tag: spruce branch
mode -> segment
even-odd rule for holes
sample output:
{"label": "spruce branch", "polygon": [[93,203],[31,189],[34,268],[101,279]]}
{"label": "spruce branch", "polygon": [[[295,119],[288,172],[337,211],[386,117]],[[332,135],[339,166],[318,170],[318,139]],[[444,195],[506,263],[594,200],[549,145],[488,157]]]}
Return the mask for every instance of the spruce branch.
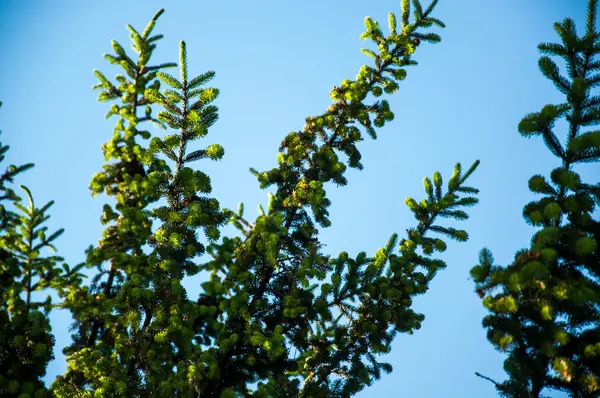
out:
{"label": "spruce branch", "polygon": [[[593,215],[599,202],[595,191],[575,170],[578,165],[600,160],[598,143],[593,137],[595,133],[583,129],[600,124],[600,104],[590,91],[599,84],[595,72],[599,64],[595,58],[600,54],[596,24],[598,1],[589,0],[585,35],[579,38],[573,19],[567,18],[554,26],[561,43],[542,43],[537,47],[543,55],[539,62],[540,70],[566,98],[562,104],[544,106],[541,111],[527,114],[519,124],[518,131],[525,137],[540,136],[546,146],[560,161],[560,165],[550,172],[550,180],[542,175],[535,175],[529,181],[529,189],[542,197],[527,204],[522,212],[525,220],[537,229],[528,247],[517,251],[513,262],[504,267],[493,265],[493,258],[487,248],[480,252],[480,263],[471,270],[477,292],[489,313],[483,321],[490,341],[498,350],[506,353],[505,368],[509,376],[507,382],[495,383],[498,391],[506,397],[540,397],[543,389],[566,391],[573,396],[596,396],[600,382],[599,363],[584,354],[579,347],[590,347],[600,343],[597,333],[581,332],[599,329],[600,310],[575,297],[583,290],[592,296],[600,290],[596,278],[597,252],[600,240],[598,222]],[[564,118],[568,124],[563,146],[557,135],[556,122]],[[562,75],[557,63],[550,57],[561,57],[566,67],[566,74]]]}
{"label": "spruce branch", "polygon": [[[362,38],[373,40],[378,46],[380,54],[373,52],[375,67],[364,66],[356,81],[346,80],[331,90],[332,104],[323,115],[307,118],[303,131],[289,133],[280,146],[279,167],[263,173],[252,170],[263,188],[273,185],[278,186],[268,213],[261,215],[243,241],[239,241],[235,256],[235,273],[230,265],[211,262],[204,267],[228,267],[222,284],[235,291],[252,291],[248,305],[243,307],[251,317],[258,319],[266,313],[266,303],[270,303],[273,316],[285,318],[288,311],[265,295],[277,286],[284,290],[289,276],[294,275],[305,291],[313,291],[317,285],[310,285],[309,278],[323,278],[328,268],[328,258],[318,253],[319,243],[313,239],[315,229],[313,220],[325,228],[329,225],[327,208],[329,203],[322,185],[330,180],[342,185],[346,183],[343,173],[346,168],[338,159],[338,152],[347,154],[349,167],[361,169],[360,155],[355,145],[361,138],[360,126],[375,139],[375,128],[394,118],[385,99],[366,106],[363,102],[369,93],[379,96],[396,91],[398,87],[397,81],[405,78],[404,67],[415,64],[410,57],[419,44],[417,28],[428,24],[427,20],[433,7],[431,5],[413,24],[405,25],[402,33],[384,37],[377,24],[369,18],[365,19],[366,31]],[[312,381],[306,383],[303,391],[315,393],[326,379],[330,366],[324,365]],[[239,314],[229,311],[225,330],[238,336],[246,334],[241,326]],[[281,256],[295,258],[297,266],[289,268],[287,275],[276,271],[272,263]],[[238,355],[246,338],[238,337],[235,345],[219,353],[223,358]],[[286,339],[285,334],[291,331],[290,326],[283,326],[282,331],[265,330],[260,332],[273,339]],[[361,385],[367,381],[363,372],[369,368],[359,368],[358,375],[344,385],[348,388],[359,380]],[[264,249],[259,247],[260,236],[273,236],[273,243]],[[255,284],[250,284],[237,278],[240,273],[250,273]],[[213,386],[217,395],[228,387],[232,381],[222,380],[220,388]],[[307,321],[306,332],[311,339],[318,338],[311,332],[312,326]],[[311,267],[302,265],[302,258],[311,257]],[[247,327],[263,328],[253,322],[248,322]],[[282,374],[282,370],[273,369],[273,375]],[[297,348],[301,354],[306,349],[298,344]],[[267,350],[257,355],[270,356]],[[435,41],[435,36],[422,36]],[[283,347],[279,341],[273,347]],[[282,295],[272,294],[275,300]],[[344,304],[344,308],[352,308],[350,304]],[[314,318],[317,325],[323,322]],[[375,376],[378,369],[371,369]],[[301,370],[300,375],[309,375]]]}
{"label": "spruce branch", "polygon": [[[20,198],[9,185],[19,173],[31,168],[32,163],[21,166],[11,165],[0,180],[0,275],[0,323],[2,330],[0,334],[0,373],[1,377],[0,394],[13,396],[22,386],[37,396],[45,396],[49,393],[42,379],[46,372],[47,365],[53,358],[54,337],[51,332],[48,316],[54,306],[49,296],[43,301],[34,300],[33,292],[53,288],[59,291],[69,287],[72,282],[82,275],[70,271],[67,265],[65,272],[56,265],[64,259],[58,256],[47,256],[41,251],[47,248],[56,252],[52,242],[62,234],[62,228],[47,237],[47,227],[43,225],[50,217],[46,213],[52,205],[52,201],[39,208],[35,206],[32,193],[27,187],[20,185],[27,197],[29,205],[23,205]],[[0,143],[0,162],[4,161],[4,154],[8,151],[9,147]]]}
{"label": "spruce branch", "polygon": [[[101,83],[93,87],[101,89],[99,97],[101,101],[119,99],[121,103],[112,105],[106,117],[118,115],[119,119],[112,140],[102,147],[106,160],[114,159],[118,161],[104,166],[104,171],[94,175],[90,187],[93,195],[104,192],[117,198],[116,211],[108,205],[104,205],[103,223],[116,222],[105,229],[105,235],[96,248],[91,247],[87,252],[87,266],[100,268],[90,287],[80,284],[64,290],[61,294],[65,299],[63,307],[71,310],[75,321],[73,343],[65,349],[70,368],[65,377],[57,380],[52,386],[55,391],[70,390],[81,391],[87,388],[104,388],[108,391],[133,391],[138,382],[131,361],[119,362],[113,354],[115,347],[115,340],[124,324],[120,314],[103,315],[103,304],[110,300],[118,309],[124,299],[123,283],[131,277],[126,271],[133,265],[141,267],[145,261],[141,248],[146,242],[151,224],[141,210],[156,199],[156,194],[138,190],[133,184],[138,184],[148,173],[142,165],[140,146],[136,138],[149,138],[149,132],[139,130],[138,125],[144,121],[156,121],[151,114],[150,101],[142,96],[146,87],[159,87],[156,77],[157,72],[175,64],[169,63],[153,66],[147,66],[155,46],[154,42],[163,36],[149,36],[161,11],[159,11],[150,22],[141,36],[133,27],[128,26],[133,49],[137,56],[135,62],[118,42],[112,41],[112,47],[116,54],[104,56],[109,62],[119,64],[126,74],[117,76],[118,86],[109,81],[100,71],[94,71]],[[96,359],[100,356],[113,359],[112,385],[108,386],[96,370]],[[165,169],[165,165],[161,163],[152,163],[149,171]],[[144,118],[138,117],[138,107],[146,105]],[[107,272],[102,267],[102,263],[109,263]],[[106,281],[100,282],[102,276],[107,276]],[[94,355],[81,355],[84,351]],[[122,233],[124,229],[129,230],[127,234]],[[107,321],[110,327],[105,327]]]}

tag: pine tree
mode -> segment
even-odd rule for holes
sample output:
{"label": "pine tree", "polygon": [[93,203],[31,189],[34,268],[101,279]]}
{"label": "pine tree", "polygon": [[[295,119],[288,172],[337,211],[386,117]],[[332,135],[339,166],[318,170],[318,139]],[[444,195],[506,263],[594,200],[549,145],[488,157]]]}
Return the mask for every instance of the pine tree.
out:
{"label": "pine tree", "polygon": [[[363,169],[358,145],[365,133],[375,140],[376,130],[395,117],[387,101],[378,97],[396,92],[409,67],[417,64],[411,57],[422,42],[438,43],[441,37],[424,29],[445,24],[432,16],[437,0],[424,9],[418,0],[403,0],[399,24],[394,13],[389,13],[389,35],[384,34],[376,21],[366,17],[364,39],[373,41],[374,49],[362,49],[374,62],[361,68],[355,80],[346,79],[330,93],[332,103],[323,114],[307,118],[303,130],[289,133],[281,144],[277,167],[263,173],[251,169],[262,188],[275,187],[267,208],[252,223],[244,217],[242,204],[236,212],[224,208],[211,196],[211,177],[189,165],[201,159],[220,160],[225,151],[218,143],[187,151],[192,142],[205,137],[218,118],[215,104],[219,90],[205,87],[215,74],[212,70],[189,79],[185,42],[180,43],[179,78],[162,71],[175,63],[148,66],[160,35],[151,36],[161,9],[141,34],[128,24],[135,61],[113,40],[114,55],[104,55],[110,63],[119,65],[126,73],[116,76],[117,86],[97,70],[99,101],[115,101],[106,116],[119,118],[112,139],[102,147],[107,162],[89,185],[93,195],[104,192],[115,197],[115,205],[105,204],[101,221],[106,228],[97,246],[90,246],[85,261],[72,269],[65,265],[63,280],[53,285],[74,317],[72,344],[64,350],[69,365],[66,374],[57,378],[50,390],[55,397],[122,396],[126,397],[351,396],[393,369],[377,357],[388,352],[396,333],[415,333],[425,318],[411,308],[414,296],[425,293],[436,273],[447,265],[433,254],[447,249],[442,236],[464,242],[468,237],[466,231],[437,223],[442,219],[467,220],[465,208],[476,204],[478,190],[465,184],[479,162],[464,171],[458,163],[446,185],[438,171],[423,181],[427,197],[419,202],[409,197],[405,202],[418,222],[401,238],[394,233],[385,246],[369,257],[364,251],[352,259],[346,251],[334,256],[323,253],[317,229],[331,226],[325,184],[347,185],[346,168]],[[189,298],[181,280],[201,272],[211,274],[198,298]],[[146,121],[174,131],[161,138],[139,127]],[[239,229],[241,236],[220,238],[220,228],[229,221]],[[84,284],[78,272],[83,266],[95,270],[90,285]],[[53,257],[45,262],[46,269],[61,258]],[[49,357],[37,368],[42,375]],[[153,117],[153,104],[162,109]]]}
{"label": "pine tree", "polygon": [[[463,207],[474,205],[478,199],[460,194],[477,194],[477,190],[464,184],[479,162],[464,172],[458,163],[444,193],[440,172],[424,180],[427,198],[418,203],[410,197],[406,201],[419,223],[399,242],[396,234],[371,258],[363,252],[353,259],[345,252],[334,258],[322,253],[316,225],[329,227],[325,183],[347,184],[344,172],[348,166],[362,170],[357,143],[363,139],[363,130],[376,139],[376,130],[394,117],[386,100],[365,104],[367,97],[394,93],[406,75],[405,67],[417,64],[411,57],[422,41],[439,43],[439,35],[419,30],[444,23],[431,16],[437,0],[424,10],[418,1],[404,1],[399,32],[394,13],[389,16],[390,35],[385,36],[376,22],[367,17],[363,38],[373,40],[378,51],[362,50],[374,59],[375,67],[363,66],[354,82],[348,79],[330,92],[333,103],[323,115],[307,118],[304,130],[290,133],[282,142],[277,167],[262,174],[252,169],[263,189],[275,184],[277,189],[266,210],[252,223],[244,219],[242,204],[237,213],[220,207],[216,199],[205,196],[211,193],[210,177],[186,164],[205,158],[219,160],[225,152],[218,144],[187,152],[188,143],[205,136],[217,117],[217,89],[201,87],[215,75],[213,71],[188,79],[185,42],[180,43],[180,79],[146,65],[154,45],[148,35],[159,13],[142,36],[129,26],[139,59],[135,64],[118,44],[112,43],[118,56],[108,56],[110,61],[121,64],[133,81],[117,76],[122,86],[117,88],[99,73],[102,101],[122,97],[125,107],[112,106],[110,113],[122,116],[112,142],[104,147],[107,158],[117,159],[92,181],[92,191],[118,195],[116,211],[106,205],[103,222],[117,220],[97,249],[89,249],[87,264],[100,267],[91,287],[77,286],[68,293],[65,304],[73,312],[77,328],[73,346],[67,348],[69,372],[54,385],[55,395],[142,396],[350,396],[392,369],[389,364],[378,362],[376,355],[389,352],[392,339],[398,332],[411,333],[419,328],[424,316],[411,310],[412,298],[427,291],[429,282],[446,263],[432,256],[433,251],[445,251],[446,243],[440,238],[426,236],[432,231],[464,242],[467,232],[434,223],[441,218],[467,219]],[[150,119],[178,132],[161,138],[155,136],[146,149],[133,140],[137,137],[150,138],[150,133],[137,131],[138,122]],[[210,279],[202,285],[204,293],[190,300],[180,281],[199,272],[210,272]],[[241,237],[219,239],[219,227],[229,220],[243,233]],[[158,104],[163,108],[154,119],[148,106],[145,118],[137,117],[136,106]],[[196,230],[201,229],[210,243],[207,248],[197,239]],[[165,198],[166,205],[147,210],[147,205]],[[198,264],[196,258],[206,252],[213,260]],[[154,76],[170,87],[161,93]],[[158,219],[161,225],[151,233],[151,221]],[[148,255],[141,250],[147,242],[152,249]],[[109,260],[109,271],[99,266]],[[347,166],[339,159],[342,154],[347,157]],[[107,282],[97,282],[108,272]],[[400,253],[392,253],[400,242]]]}
{"label": "pine tree", "polygon": [[[538,48],[544,54],[539,61],[540,70],[566,98],[564,103],[546,105],[538,112],[525,116],[517,128],[524,137],[541,136],[550,152],[559,159],[561,165],[550,172],[549,179],[542,175],[534,175],[529,181],[529,190],[543,197],[526,205],[523,212],[526,222],[540,229],[533,236],[530,247],[518,251],[512,264],[506,267],[496,266],[489,249],[483,249],[480,255],[480,264],[471,271],[478,292],[490,314],[484,318],[483,324],[488,330],[488,339],[499,349],[509,355],[504,364],[509,380],[494,384],[503,397],[540,398],[544,389],[567,392],[571,397],[583,398],[600,397],[600,250],[600,223],[593,213],[600,204],[600,183],[585,183],[575,169],[579,164],[600,162],[600,133],[592,128],[600,123],[600,98],[591,91],[600,84],[600,62],[597,57],[600,53],[600,36],[596,28],[598,0],[589,0],[585,35],[578,36],[573,19],[568,18],[554,26],[562,42],[540,44]],[[564,144],[557,137],[555,123],[564,117],[568,127]],[[566,66],[566,75],[562,74],[558,65],[550,56],[561,58]]]}
{"label": "pine tree", "polygon": [[98,269],[89,286],[83,284],[73,285],[63,292],[64,307],[69,309],[75,321],[73,327],[76,331],[71,345],[64,350],[68,363],[68,372],[56,380],[52,388],[58,396],[70,397],[91,389],[101,396],[114,394],[133,396],[142,382],[137,369],[136,352],[131,339],[131,324],[144,310],[143,306],[134,310],[129,302],[137,292],[135,286],[139,278],[143,278],[148,269],[149,256],[143,250],[151,234],[152,221],[146,207],[161,197],[145,177],[155,171],[167,172],[169,168],[162,159],[145,167],[141,160],[145,150],[140,141],[151,137],[150,131],[139,129],[142,122],[152,122],[164,128],[164,124],[152,115],[151,99],[144,97],[145,89],[161,87],[156,75],[163,69],[176,66],[175,62],[151,66],[149,62],[157,43],[164,35],[151,35],[157,20],[164,11],[159,10],[141,34],[128,24],[133,51],[138,55],[135,61],[130,58],[123,47],[116,41],[111,42],[115,55],[106,54],[105,58],[112,64],[119,65],[126,75],[117,74],[118,85],[113,84],[99,71],[93,71],[100,82],[92,88],[100,90],[99,101],[119,100],[120,104],[112,104],[106,118],[117,116],[118,120],[111,140],[102,146],[106,162],[103,171],[95,174],[90,185],[92,196],[103,192],[116,198],[116,205],[103,205],[102,224],[107,226],[98,245],[87,250],[86,266]]}
{"label": "pine tree", "polygon": [[[43,224],[51,217],[45,213],[53,204],[53,200],[38,209],[35,205],[30,191],[26,186],[21,186],[29,201],[27,206],[23,205],[22,200],[10,186],[18,175],[34,166],[30,163],[20,166],[10,165],[0,176],[0,396],[7,397],[36,398],[49,397],[50,393],[42,381],[48,362],[54,358],[53,349],[55,340],[52,334],[48,316],[54,305],[49,295],[44,301],[37,301],[35,297],[36,293],[52,288],[59,290],[80,279],[79,268],[70,269],[67,264],[57,265],[63,258],[53,255],[43,256],[44,249],[56,250],[52,243],[63,233],[61,229],[47,236],[48,227]],[[3,162],[9,147],[0,143],[0,162]]]}
{"label": "pine tree", "polygon": [[[395,14],[389,14],[390,35],[386,37],[372,18],[365,18],[366,32],[361,36],[376,43],[378,52],[367,49],[362,51],[374,59],[375,67],[364,65],[354,81],[347,79],[329,93],[333,103],[322,115],[307,118],[303,131],[289,133],[281,144],[277,167],[265,172],[252,171],[263,189],[274,185],[277,189],[266,210],[252,223],[243,217],[243,205],[233,217],[234,224],[243,234],[242,238],[224,238],[222,243],[211,245],[208,252],[215,259],[203,266],[212,272],[211,284],[204,288],[221,315],[218,321],[222,326],[210,334],[216,341],[206,349],[205,360],[194,364],[190,371],[201,396],[239,396],[252,393],[256,396],[299,396],[304,397],[351,396],[392,370],[390,364],[378,361],[377,355],[388,353],[396,333],[414,333],[425,317],[411,310],[412,298],[427,291],[429,282],[446,263],[431,256],[434,251],[444,251],[447,245],[441,238],[425,236],[430,231],[461,241],[468,239],[465,231],[439,225],[434,222],[441,218],[467,219],[467,214],[460,208],[478,203],[475,197],[458,195],[478,193],[464,183],[477,166],[478,161],[464,173],[457,163],[445,194],[440,172],[423,181],[428,197],[419,203],[408,197],[406,202],[419,224],[407,230],[407,237],[399,241],[395,233],[385,246],[370,257],[363,251],[353,259],[345,251],[334,258],[321,252],[317,226],[330,227],[327,208],[330,204],[323,186],[329,182],[344,186],[347,182],[344,173],[347,167],[362,169],[361,156],[356,144],[364,139],[361,127],[371,138],[376,139],[376,129],[395,117],[386,100],[365,104],[367,97],[394,93],[406,75],[405,67],[417,64],[411,57],[421,41],[437,43],[441,40],[436,33],[422,33],[418,29],[445,25],[431,16],[437,0],[424,10],[418,1],[402,1],[401,30],[397,31]],[[340,155],[347,156],[347,166],[341,161]],[[392,253],[399,242],[400,253]],[[411,10],[414,14],[413,23],[409,22]],[[255,392],[248,387],[257,382]]]}

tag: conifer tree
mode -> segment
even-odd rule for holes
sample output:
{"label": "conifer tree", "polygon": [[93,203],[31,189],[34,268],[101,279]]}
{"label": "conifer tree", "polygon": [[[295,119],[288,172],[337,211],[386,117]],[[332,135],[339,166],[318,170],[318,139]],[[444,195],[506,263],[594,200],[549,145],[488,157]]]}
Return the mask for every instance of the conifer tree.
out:
{"label": "conifer tree", "polygon": [[[484,318],[483,324],[488,330],[488,338],[498,349],[508,354],[505,364],[508,380],[494,384],[503,397],[540,398],[544,389],[563,391],[572,397],[583,398],[600,397],[600,222],[593,214],[600,204],[600,184],[596,181],[584,182],[576,170],[577,165],[600,162],[600,132],[594,129],[600,122],[600,98],[592,92],[600,83],[600,36],[596,27],[598,0],[589,0],[585,33],[580,37],[571,18],[555,24],[555,29],[561,39],[560,43],[541,43],[538,48],[543,55],[539,61],[540,70],[566,98],[563,103],[545,105],[541,111],[526,115],[517,128],[524,137],[540,136],[552,154],[558,158],[560,164],[546,176],[534,175],[529,181],[529,189],[542,197],[525,205],[523,213],[526,222],[540,229],[534,234],[529,247],[517,252],[513,263],[505,267],[494,265],[493,257],[488,249],[481,250],[480,263],[470,271],[478,292],[490,314]],[[555,123],[564,118],[567,123],[566,139],[559,140]],[[566,66],[565,75],[551,57],[561,58]]]}
{"label": "conifer tree", "polygon": [[[53,306],[50,295],[43,301],[37,301],[35,294],[50,288],[60,290],[81,278],[78,266],[71,269],[66,264],[58,265],[62,258],[54,255],[48,256],[43,255],[44,248],[55,251],[52,242],[63,233],[62,229],[47,235],[48,227],[43,225],[48,219],[47,211],[53,204],[53,200],[40,208],[35,206],[30,190],[26,186],[21,186],[29,201],[28,205],[23,205],[22,200],[10,186],[21,172],[31,169],[34,165],[29,163],[20,166],[10,165],[0,176],[0,396],[7,397],[36,398],[49,397],[50,393],[42,381],[48,362],[53,359],[54,337],[51,332],[48,316]],[[0,144],[0,163],[4,161],[8,146]]]}
{"label": "conifer tree", "polygon": [[[113,41],[114,54],[105,56],[111,63],[121,65],[127,76],[117,75],[118,87],[97,70],[101,101],[117,100],[107,115],[119,117],[113,137],[103,148],[107,163],[90,184],[93,195],[103,192],[115,196],[116,205],[105,204],[101,223],[108,225],[98,246],[88,248],[86,261],[76,267],[95,267],[97,271],[89,287],[76,278],[59,290],[74,319],[73,343],[65,349],[69,370],[52,385],[54,396],[201,397],[270,396],[351,396],[392,368],[376,356],[388,353],[396,333],[414,333],[425,317],[411,309],[413,296],[427,292],[430,281],[446,264],[432,254],[447,249],[443,236],[465,242],[467,232],[437,223],[444,218],[463,220],[469,217],[463,208],[477,204],[476,189],[465,184],[479,162],[464,171],[458,163],[446,185],[439,172],[423,180],[427,197],[418,203],[410,197],[405,200],[418,222],[401,240],[395,233],[384,247],[369,257],[364,251],[352,259],[346,252],[334,257],[322,253],[317,227],[330,227],[325,183],[347,184],[344,173],[347,167],[362,169],[361,156],[357,146],[365,133],[375,140],[376,129],[394,118],[387,101],[376,98],[395,92],[406,75],[406,67],[417,64],[411,57],[421,42],[439,43],[439,34],[422,31],[432,26],[445,27],[432,13],[437,0],[424,9],[418,0],[403,0],[399,25],[391,12],[387,36],[371,18],[365,18],[366,31],[362,37],[375,43],[375,50],[363,49],[375,65],[362,67],[355,80],[346,79],[331,91],[332,104],[323,114],[307,118],[303,130],[287,134],[280,147],[277,167],[263,173],[252,169],[262,188],[277,187],[267,207],[253,223],[244,218],[242,204],[237,212],[221,208],[217,200],[208,196],[211,192],[210,177],[188,164],[204,158],[219,160],[225,152],[217,143],[187,152],[189,143],[207,135],[208,129],[217,119],[217,89],[203,87],[215,74],[211,71],[189,79],[184,41],[180,45],[179,79],[162,71],[174,63],[147,66],[160,35],[150,36],[161,9],[141,35],[128,24],[137,60],[130,58],[121,45]],[[199,271],[211,274],[199,298],[190,298],[180,282]],[[146,148],[139,140],[151,138],[151,133],[138,127],[147,120],[176,132],[152,139]],[[241,231],[241,236],[219,240],[221,226],[229,220]],[[202,230],[209,245],[202,244],[196,233]],[[163,108],[154,118],[151,105]],[[212,260],[197,260],[205,252]],[[160,81],[170,87],[160,92]]]}
{"label": "conifer tree", "polygon": [[[425,236],[432,231],[460,241],[468,239],[466,232],[434,223],[441,218],[467,219],[467,215],[462,208],[477,203],[476,197],[459,195],[478,193],[464,183],[477,166],[478,161],[465,172],[458,163],[444,193],[440,172],[424,180],[427,198],[418,203],[410,197],[406,202],[418,221],[417,227],[407,229],[407,236],[399,241],[395,233],[385,246],[369,258],[364,251],[352,258],[345,252],[334,258],[321,252],[317,226],[330,227],[325,184],[331,181],[341,186],[347,183],[344,173],[347,167],[362,169],[361,156],[356,144],[363,139],[363,132],[376,139],[376,129],[394,118],[386,99],[365,104],[367,97],[394,93],[406,75],[405,67],[417,64],[411,57],[421,41],[440,42],[438,34],[420,32],[421,28],[445,25],[431,16],[437,0],[424,10],[418,1],[402,1],[401,27],[398,31],[394,13],[389,16],[390,33],[386,38],[376,21],[365,18],[366,31],[361,38],[373,40],[378,51],[362,50],[374,59],[375,67],[364,65],[354,81],[347,79],[329,93],[333,103],[322,115],[307,118],[303,130],[288,134],[281,144],[277,167],[265,172],[252,171],[262,187],[276,186],[268,206],[254,222],[244,219],[242,204],[231,220],[244,235],[209,246],[208,252],[214,259],[202,266],[212,273],[210,282],[203,285],[207,324],[200,329],[204,353],[189,369],[191,379],[200,396],[295,396],[316,397],[353,395],[391,369],[389,364],[378,361],[377,355],[389,352],[391,342],[397,333],[413,333],[425,318],[411,309],[413,296],[426,292],[428,284],[445,263],[430,256],[435,251],[444,251],[447,245],[441,238]],[[392,253],[399,242],[400,253]],[[249,389],[252,383],[258,383],[255,390]],[[414,14],[413,23],[409,21],[411,10]]]}
{"label": "conifer tree", "polygon": [[160,88],[160,83],[156,78],[158,71],[177,65],[173,63],[149,65],[157,41],[164,35],[151,35],[157,20],[164,10],[157,12],[141,34],[128,24],[133,51],[138,55],[134,62],[120,44],[113,40],[112,45],[115,55],[105,54],[107,60],[123,69],[124,75],[118,74],[115,79],[119,84],[115,85],[99,71],[93,71],[100,82],[92,88],[100,90],[99,101],[119,101],[111,105],[107,118],[117,116],[118,120],[111,140],[102,146],[106,162],[103,171],[95,174],[90,185],[92,196],[103,192],[116,198],[116,205],[104,204],[101,222],[106,228],[97,246],[87,249],[86,266],[98,269],[89,286],[83,284],[73,285],[63,293],[64,307],[69,309],[75,321],[73,343],[64,350],[68,363],[68,372],[57,379],[53,386],[56,395],[70,397],[90,388],[102,396],[117,394],[131,397],[140,381],[135,358],[135,350],[128,339],[130,323],[144,308],[132,312],[128,301],[133,298],[131,292],[137,280],[147,272],[148,256],[143,250],[151,233],[151,220],[145,208],[161,197],[149,184],[146,178],[152,171],[169,171],[165,161],[159,160],[145,167],[140,159],[145,150],[140,141],[151,137],[150,132],[139,127],[144,122],[152,122],[164,128],[164,123],[152,115],[151,101],[143,95],[149,87]]}

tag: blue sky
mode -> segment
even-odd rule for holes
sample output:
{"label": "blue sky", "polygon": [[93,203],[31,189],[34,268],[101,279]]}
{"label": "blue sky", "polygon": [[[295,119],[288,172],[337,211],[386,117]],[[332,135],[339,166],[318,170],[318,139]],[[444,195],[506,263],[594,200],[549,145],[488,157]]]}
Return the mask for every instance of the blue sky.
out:
{"label": "blue sky", "polygon": [[[155,63],[177,60],[179,39],[187,42],[190,75],[216,70],[213,85],[220,89],[220,118],[204,142],[222,144],[227,152],[222,162],[197,164],[212,177],[214,193],[224,207],[235,208],[244,201],[249,216],[257,215],[256,205],[267,203],[266,193],[260,190],[248,167],[264,170],[274,167],[279,143],[288,132],[302,128],[306,116],[322,113],[329,104],[329,89],[346,78],[353,78],[368,58],[360,53],[364,17],[368,15],[386,25],[387,11],[399,12],[398,0],[305,0],[297,2],[267,0],[218,2],[110,1],[97,2],[0,0],[0,99],[5,103],[0,111],[2,141],[11,145],[8,163],[36,162],[36,167],[18,180],[32,189],[38,205],[55,199],[49,226],[67,230],[57,242],[58,251],[72,265],[84,260],[84,250],[101,236],[100,214],[107,197],[91,197],[87,188],[92,175],[101,169],[103,159],[100,145],[110,139],[116,119],[104,120],[109,105],[96,103],[94,68],[112,77],[117,71],[102,58],[113,38],[129,49],[126,22],[141,30],[158,8],[167,8],[155,31],[165,35],[154,56]],[[471,183],[481,189],[480,204],[469,212],[472,217],[464,226],[472,238],[465,244],[452,243],[443,257],[449,267],[438,275],[429,292],[415,302],[415,307],[427,316],[422,329],[412,336],[399,336],[388,359],[395,371],[358,395],[362,397],[403,396],[426,398],[449,397],[496,397],[493,385],[474,376],[475,371],[503,380],[502,357],[487,341],[481,323],[484,311],[467,275],[483,245],[491,248],[499,265],[509,263],[517,249],[527,246],[533,230],[522,221],[522,208],[531,198],[526,181],[535,173],[547,173],[558,164],[540,140],[521,139],[515,127],[524,115],[562,98],[537,69],[537,43],[556,40],[552,23],[571,15],[582,29],[587,0],[537,0],[440,0],[436,15],[447,24],[441,45],[421,45],[414,57],[419,63],[390,100],[396,119],[379,132],[379,140],[361,143],[364,171],[348,171],[349,186],[329,189],[333,227],[320,232],[327,252],[335,255],[341,251],[374,253],[395,231],[401,234],[415,222],[404,204],[405,196],[423,197],[422,178],[438,170],[448,177],[457,161],[468,167],[476,158],[482,162]],[[51,316],[57,340],[56,360],[49,365],[47,381],[66,369],[61,350],[69,341],[69,315],[57,311]],[[597,165],[582,170],[585,179],[599,174]],[[186,282],[192,296],[199,292],[198,280]]]}

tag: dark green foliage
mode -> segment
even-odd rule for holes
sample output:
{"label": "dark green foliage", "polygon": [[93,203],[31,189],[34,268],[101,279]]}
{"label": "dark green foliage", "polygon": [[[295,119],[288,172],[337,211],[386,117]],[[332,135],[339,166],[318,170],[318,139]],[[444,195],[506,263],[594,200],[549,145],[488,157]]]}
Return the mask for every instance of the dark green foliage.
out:
{"label": "dark green foliage", "polygon": [[[34,294],[51,287],[59,291],[81,277],[77,268],[71,270],[67,265],[57,266],[63,258],[56,256],[44,256],[42,252],[47,248],[55,251],[52,242],[62,234],[62,229],[48,235],[47,228],[44,224],[49,217],[46,213],[54,202],[49,202],[41,208],[35,207],[30,191],[21,185],[30,203],[26,207],[11,187],[16,176],[22,172],[31,168],[34,164],[26,164],[21,166],[10,165],[0,176],[0,397],[34,397],[38,398],[51,396],[42,381],[48,362],[54,358],[53,352],[54,340],[48,318],[48,314],[53,305],[49,296],[43,301],[35,301]],[[9,147],[0,143],[0,162],[2,162]]]}
{"label": "dark green foliage", "polygon": [[[544,43],[538,47],[544,55],[539,62],[540,69],[566,97],[566,103],[547,105],[539,112],[527,115],[519,125],[519,132],[526,137],[540,135],[548,148],[562,164],[550,172],[550,179],[537,174],[529,180],[529,189],[543,197],[526,205],[523,214],[528,223],[539,228],[533,237],[529,248],[518,251],[513,263],[506,267],[495,266],[490,252],[485,248],[480,255],[480,264],[472,269],[471,273],[484,304],[491,314],[484,319],[490,341],[500,350],[509,353],[504,366],[510,378],[505,382],[496,384],[498,391],[505,397],[540,397],[544,388],[566,392],[572,397],[600,397],[600,250],[600,222],[592,216],[600,202],[600,184],[583,182],[574,167],[580,164],[600,161],[600,136],[597,131],[583,130],[600,124],[600,100],[590,92],[600,84],[600,62],[596,59],[600,52],[600,36],[596,29],[597,0],[589,0],[585,34],[579,38],[571,18],[554,25],[562,43]],[[569,125],[564,146],[555,134],[554,122],[564,117]],[[561,75],[559,68],[550,56],[562,58],[566,65],[567,76]]]}

